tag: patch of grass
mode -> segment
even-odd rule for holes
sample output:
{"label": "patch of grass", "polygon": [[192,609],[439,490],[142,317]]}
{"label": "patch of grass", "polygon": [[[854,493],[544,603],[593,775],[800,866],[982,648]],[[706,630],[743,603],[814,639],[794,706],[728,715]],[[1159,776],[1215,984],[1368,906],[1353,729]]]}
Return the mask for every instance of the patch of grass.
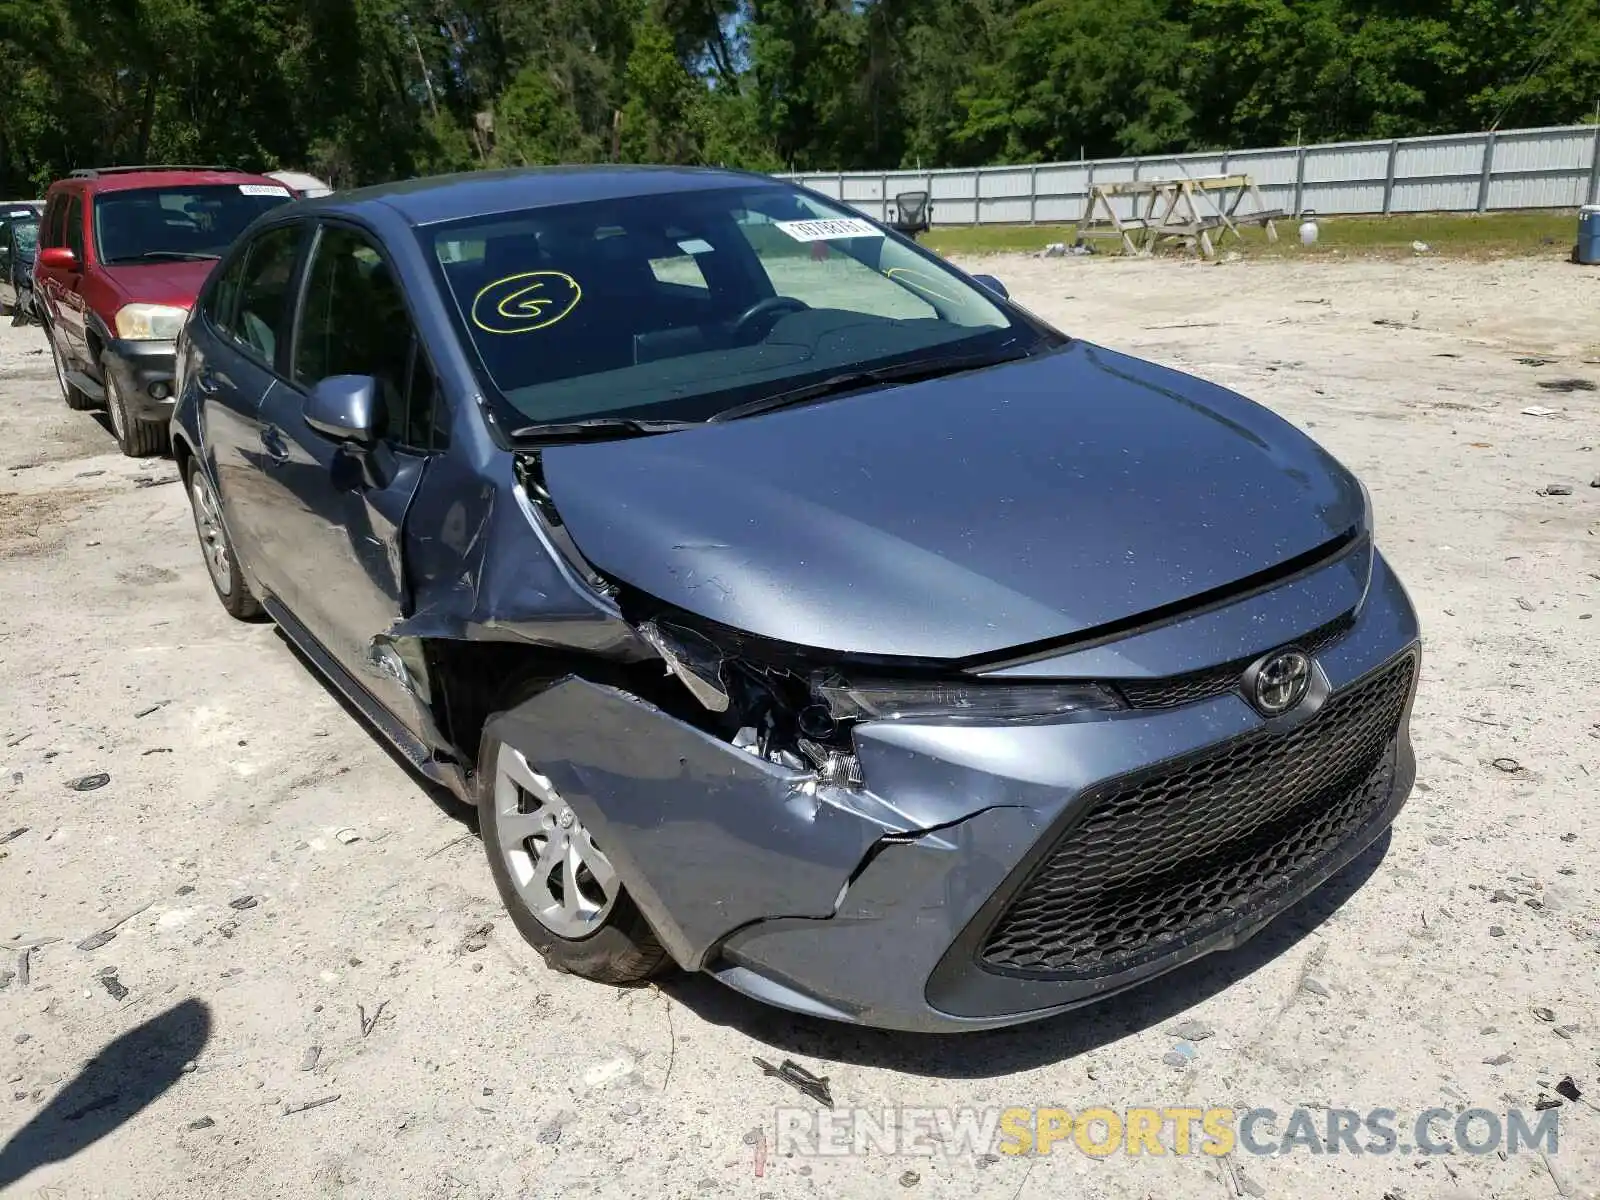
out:
{"label": "patch of grass", "polygon": [[1049,243],[1062,242],[1070,245],[1076,237],[1076,226],[1072,224],[936,226],[920,239],[922,244],[942,255],[973,255],[1038,251]]}
{"label": "patch of grass", "polygon": [[[1577,213],[1570,209],[1471,214],[1412,214],[1387,217],[1318,217],[1320,240],[1315,248],[1301,247],[1298,236],[1299,220],[1290,218],[1277,221],[1278,244],[1269,244],[1264,228],[1244,227],[1242,241],[1227,235],[1218,242],[1219,253],[1236,250],[1251,258],[1369,256],[1412,256],[1414,242],[1425,242],[1433,255],[1475,258],[1568,255],[1577,237]],[[1068,224],[1037,225],[937,226],[923,238],[924,245],[946,256],[1038,251],[1051,242],[1073,243],[1077,226]],[[1119,254],[1115,239],[1098,239],[1091,243],[1100,254]],[[1170,243],[1162,253],[1182,253],[1182,248]]]}

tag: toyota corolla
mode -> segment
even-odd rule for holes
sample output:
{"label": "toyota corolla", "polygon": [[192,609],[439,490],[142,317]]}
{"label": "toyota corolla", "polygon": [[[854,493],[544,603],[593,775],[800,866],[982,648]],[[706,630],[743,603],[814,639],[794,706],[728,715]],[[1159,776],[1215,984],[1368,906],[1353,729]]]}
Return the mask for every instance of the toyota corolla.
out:
{"label": "toyota corolla", "polygon": [[554,968],[617,984],[681,966],[773,1004],[842,1021],[917,1030],[973,1029],[1036,1018],[1100,998],[1247,938],[1373,843],[1397,815],[1415,776],[1407,725],[1420,661],[1418,623],[1401,585],[1374,545],[1370,500],[1349,471],[1284,420],[1226,389],[1055,331],[1010,302],[998,280],[968,275],[833,200],[768,178],[719,171],[594,167],[414,181],[287,205],[256,221],[213,273],[183,332],[173,438],[212,583],[232,615],[271,618],[424,774],[478,805],[490,872],[517,927]]}

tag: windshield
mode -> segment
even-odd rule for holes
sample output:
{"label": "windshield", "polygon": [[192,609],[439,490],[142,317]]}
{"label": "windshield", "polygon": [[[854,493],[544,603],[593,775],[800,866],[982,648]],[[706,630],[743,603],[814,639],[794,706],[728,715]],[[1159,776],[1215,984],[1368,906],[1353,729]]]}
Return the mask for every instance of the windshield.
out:
{"label": "windshield", "polygon": [[756,184],[748,187],[662,194],[539,209],[421,229],[492,389],[514,410],[500,414],[506,426],[600,419],[703,420],[733,407],[844,374],[947,358],[969,368],[986,355],[1007,359],[1058,338],[1010,313],[930,256],[884,233],[858,216],[785,186]]}
{"label": "windshield", "polygon": [[258,216],[290,200],[288,188],[260,184],[223,184],[134,189],[96,194],[93,203],[95,237],[101,262],[107,265],[178,259],[207,259],[220,257],[241,231]]}

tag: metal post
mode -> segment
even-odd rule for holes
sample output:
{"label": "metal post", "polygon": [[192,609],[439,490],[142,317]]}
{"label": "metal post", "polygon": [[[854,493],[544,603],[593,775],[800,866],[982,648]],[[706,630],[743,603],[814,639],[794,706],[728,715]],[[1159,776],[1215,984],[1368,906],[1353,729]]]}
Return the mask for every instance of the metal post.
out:
{"label": "metal post", "polygon": [[1029,225],[1037,225],[1038,181],[1038,166],[1033,164],[1030,168],[1029,211]]}
{"label": "metal post", "polygon": [[1302,145],[1297,148],[1297,160],[1292,215],[1298,216],[1303,210],[1303,202],[1304,180],[1306,157],[1306,147]]}
{"label": "metal post", "polygon": [[981,182],[983,169],[979,167],[974,169],[972,173],[973,185],[973,227],[981,224],[980,202],[981,190]]}
{"label": "metal post", "polygon": [[1094,162],[1090,160],[1087,164],[1087,172],[1083,204],[1083,208],[1077,223],[1081,225],[1088,215],[1088,211],[1091,200],[1094,182]]}
{"label": "metal post", "polygon": [[837,173],[838,195],[838,199],[841,204],[846,203],[845,198],[845,190],[844,186],[845,180],[845,173],[841,171]]}
{"label": "metal post", "polygon": [[1396,139],[1390,142],[1387,161],[1387,169],[1383,200],[1383,215],[1388,216],[1392,213],[1393,196],[1396,177],[1397,156],[1400,142]]}
{"label": "metal post", "polygon": [[1231,150],[1224,150],[1221,162],[1221,174],[1226,177],[1230,172],[1230,164]]}
{"label": "metal post", "polygon": [[1600,204],[1600,123],[1597,123],[1593,148],[1587,203],[1591,205]]}
{"label": "metal post", "polygon": [[1495,130],[1489,130],[1484,148],[1482,168],[1476,210],[1480,214],[1485,213],[1487,209],[1493,166],[1494,153],[1497,137]]}
{"label": "metal post", "polygon": [[898,217],[898,212],[891,213],[890,208],[889,178],[886,172],[881,176],[880,193],[880,209],[883,219],[887,222],[891,222]]}

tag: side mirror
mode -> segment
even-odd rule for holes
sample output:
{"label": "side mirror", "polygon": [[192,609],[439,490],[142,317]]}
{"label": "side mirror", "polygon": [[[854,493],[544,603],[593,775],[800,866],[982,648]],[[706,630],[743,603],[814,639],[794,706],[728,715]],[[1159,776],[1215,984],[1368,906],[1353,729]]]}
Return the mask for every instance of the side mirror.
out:
{"label": "side mirror", "polygon": [[369,376],[342,375],[325,378],[314,386],[306,402],[305,420],[311,428],[334,441],[369,446],[377,440],[382,420],[382,404],[377,381]]}
{"label": "side mirror", "polygon": [[977,274],[970,277],[976,282],[985,288],[1005,299],[1009,299],[1009,293],[1004,284],[997,278],[991,275],[983,274]]}
{"label": "side mirror", "polygon": [[37,258],[37,265],[47,269],[66,271],[76,271],[79,267],[77,256],[71,248],[62,246],[45,248],[39,251]]}

